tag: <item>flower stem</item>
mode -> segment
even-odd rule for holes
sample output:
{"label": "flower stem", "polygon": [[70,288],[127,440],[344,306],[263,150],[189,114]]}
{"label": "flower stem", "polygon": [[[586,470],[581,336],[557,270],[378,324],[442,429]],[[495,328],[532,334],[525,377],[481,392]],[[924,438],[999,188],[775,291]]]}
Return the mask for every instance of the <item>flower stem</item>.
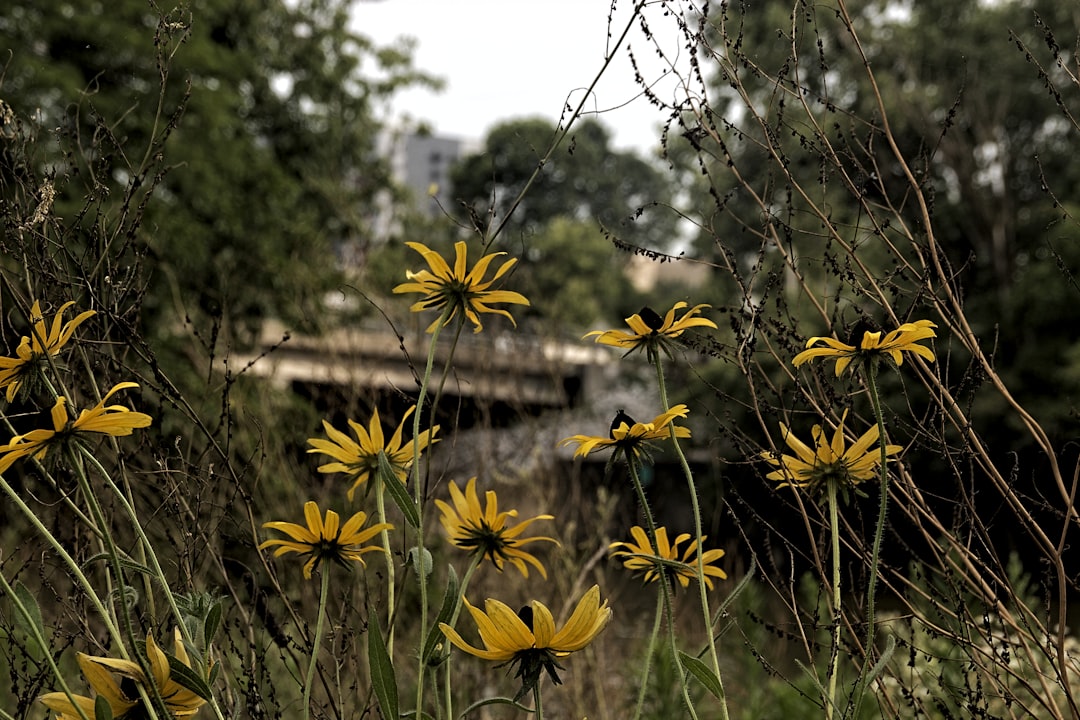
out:
{"label": "flower stem", "polygon": [[838,672],[840,649],[841,610],[840,569],[840,549],[838,519],[836,482],[831,479],[827,482],[827,501],[829,513],[832,559],[832,646],[830,652],[829,687],[826,702],[826,717],[840,717],[836,699],[837,694]]}
{"label": "flower stem", "polygon": [[[5,594],[15,606],[16,611],[23,619],[29,635],[43,651],[48,645],[43,633],[43,628],[39,627],[29,608],[24,606],[19,596],[14,590],[2,573],[0,573],[0,584]],[[50,668],[56,681],[81,720],[90,720],[82,707],[75,701],[74,696],[55,660],[52,652],[41,652]],[[5,718],[13,716],[3,714]]]}
{"label": "flower stem", "polygon": [[[84,496],[95,522],[100,530],[107,557],[117,584],[119,611],[125,633],[133,644],[136,638],[134,626],[128,606],[126,592],[127,588],[118,549],[106,522],[104,513],[90,485],[85,465],[72,447],[68,444],[66,451],[76,476],[79,489]],[[169,714],[161,696],[161,689],[156,682],[139,684],[140,695],[144,693],[148,696],[145,710],[151,720],[157,720],[158,708],[164,709],[166,718]],[[137,651],[133,653],[136,662],[146,678],[155,678],[145,654]],[[90,454],[80,447],[84,456]],[[100,465],[95,458],[94,463],[101,470]],[[107,474],[103,472],[103,476],[108,478]]]}
{"label": "flower stem", "polygon": [[[160,584],[184,640],[194,645],[194,639],[179,607],[153,546],[145,532],[134,507],[129,501],[127,496],[113,480],[111,476],[101,464],[98,458],[85,447],[80,444],[79,449],[82,455],[94,466],[122,504],[145,551],[144,556],[150,561],[155,575]],[[226,720],[216,698],[212,697],[207,700],[219,720]],[[101,531],[106,532],[104,526]]]}
{"label": "flower stem", "polygon": [[644,664],[633,720],[639,720],[642,713],[645,698],[648,688],[648,680],[651,673],[653,656],[656,649],[656,643],[659,633],[663,616],[663,596],[658,593],[654,622],[647,648]]}
{"label": "flower stem", "polygon": [[533,687],[535,720],[542,720],[543,716],[540,685],[542,681],[538,680]]}
{"label": "flower stem", "polygon": [[[728,720],[729,716],[713,629],[711,613],[705,580],[702,542],[703,536],[702,517],[698,495],[692,471],[677,439],[674,423],[670,427],[672,444],[679,459],[687,483],[692,506],[698,552],[697,553],[696,572],[701,610],[708,638],[708,646],[716,680],[721,692],[720,704],[722,720]],[[648,349],[648,356],[655,367],[662,408],[666,413],[670,408],[667,393],[662,361],[659,351],[651,345]]]}
{"label": "flower stem", "polygon": [[[416,553],[415,558],[417,575],[420,593],[420,638],[427,637],[427,578],[424,565],[423,493],[420,480],[419,443],[421,419],[424,401],[427,395],[433,368],[437,341],[442,328],[448,319],[455,306],[448,304],[433,329],[429,344],[424,373],[422,377],[414,414],[412,443],[414,451],[411,472],[414,499],[418,515]],[[418,673],[416,681],[416,713],[419,718],[422,714],[426,658],[419,652]],[[434,421],[434,405],[431,416]]]}
{"label": "flower stem", "polygon": [[64,562],[72,576],[86,593],[88,598],[100,616],[115,646],[123,659],[130,660],[121,634],[113,616],[106,607],[79,565],[50,531],[44,525],[34,512],[18,495],[0,474],[0,488],[20,510]]}
{"label": "flower stem", "polygon": [[877,383],[877,363],[871,363],[866,372],[868,390],[878,428],[879,435],[878,439],[880,451],[880,492],[879,509],[873,542],[867,589],[867,608],[866,617],[867,635],[864,660],[856,687],[860,686],[864,677],[873,661],[873,649],[875,637],[876,588],[879,575],[880,551],[887,515],[889,492],[889,480],[887,468],[887,440],[883,414]]}
{"label": "flower stem", "polygon": [[[386,558],[387,578],[387,624],[388,628],[387,643],[387,651],[389,656],[393,658],[394,632],[393,616],[395,607],[395,568],[388,530],[384,528],[380,533],[380,538]],[[377,523],[386,523],[385,496],[385,491],[382,480],[376,475],[377,485],[375,489],[376,501]]]}
{"label": "flower stem", "polygon": [[[668,631],[673,659],[679,672],[681,692],[691,718],[697,720],[697,715],[689,695],[687,684],[687,675],[679,655],[674,623],[674,612],[670,586],[666,567],[658,563],[657,570],[658,580],[660,587],[660,595],[667,620]],[[626,458],[632,481],[642,505],[647,527],[648,540],[656,552],[658,547],[656,537],[656,526],[641,483],[637,467],[638,460],[631,450],[626,450]]]}
{"label": "flower stem", "polygon": [[[473,574],[483,559],[483,554],[473,554],[470,558],[469,565],[459,585],[453,610],[447,624],[452,627],[456,626],[463,600],[466,596],[466,590]],[[444,688],[444,694],[447,718],[453,718],[451,686],[450,680],[452,656],[448,647],[442,665],[445,679]]]}
{"label": "flower stem", "polygon": [[326,609],[328,597],[330,569],[329,564],[323,563],[320,568],[321,576],[321,588],[317,619],[310,660],[305,680],[303,696],[304,719],[310,718],[310,700],[312,687],[317,667],[318,656],[324,630]]}

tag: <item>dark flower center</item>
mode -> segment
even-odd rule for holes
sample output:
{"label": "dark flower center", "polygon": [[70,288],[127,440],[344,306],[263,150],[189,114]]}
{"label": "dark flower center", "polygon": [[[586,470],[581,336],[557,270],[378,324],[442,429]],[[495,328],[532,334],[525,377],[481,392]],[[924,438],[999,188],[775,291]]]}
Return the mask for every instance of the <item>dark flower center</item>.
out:
{"label": "dark flower center", "polygon": [[623,409],[619,409],[617,412],[615,417],[611,424],[609,432],[609,437],[615,440],[614,431],[619,428],[624,422],[628,428],[635,426],[635,421],[630,416],[625,413]]}
{"label": "dark flower center", "polygon": [[875,327],[871,323],[864,319],[859,319],[851,331],[851,341],[848,343],[856,348],[860,348],[866,332],[876,332]]}
{"label": "dark flower center", "polygon": [[480,521],[479,525],[470,523],[466,534],[454,542],[461,548],[479,551],[482,555],[488,557],[494,562],[499,558],[507,558],[502,549],[513,545],[513,543],[504,539],[500,531],[496,531],[488,525],[486,521]]}
{"label": "dark flower center", "polygon": [[664,324],[664,319],[652,309],[646,306],[639,311],[638,315],[646,325],[655,332],[661,330]]}

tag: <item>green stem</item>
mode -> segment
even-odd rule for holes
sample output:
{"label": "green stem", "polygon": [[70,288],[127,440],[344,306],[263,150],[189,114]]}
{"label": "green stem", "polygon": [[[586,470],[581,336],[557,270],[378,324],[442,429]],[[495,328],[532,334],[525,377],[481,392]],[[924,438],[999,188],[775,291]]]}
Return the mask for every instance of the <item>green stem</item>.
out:
{"label": "green stem", "polygon": [[[388,529],[383,529],[380,533],[380,538],[386,558],[387,576],[387,624],[388,628],[387,643],[387,653],[393,658],[394,632],[393,616],[395,607],[395,567]],[[378,486],[375,488],[376,500],[377,523],[386,523],[385,498],[383,483],[375,473],[375,480]]]}
{"label": "green stem", "polygon": [[[420,429],[422,412],[432,374],[437,341],[442,328],[449,318],[454,306],[447,305],[435,326],[430,340],[426,363],[416,404],[413,426],[413,461],[410,469],[413,485],[413,491],[418,517],[416,556],[416,570],[420,592],[420,638],[427,637],[427,579],[424,566],[424,545],[423,494],[420,480],[419,443]],[[422,714],[426,660],[422,651],[419,655],[416,697],[416,710],[417,718]],[[434,419],[434,405],[431,412]]]}
{"label": "green stem", "polygon": [[837,705],[837,689],[840,648],[841,608],[841,595],[840,548],[836,482],[830,478],[827,483],[827,501],[829,513],[832,559],[832,645],[830,653],[829,688],[826,700],[826,717],[839,717],[839,709]]}
{"label": "green stem", "polygon": [[[874,361],[867,369],[866,373],[868,390],[879,432],[880,496],[878,517],[873,541],[867,590],[867,611],[866,615],[867,637],[865,648],[865,655],[856,687],[860,688],[863,680],[873,661],[873,651],[875,636],[876,589],[879,575],[880,552],[887,515],[889,492],[889,480],[887,466],[887,440],[882,407],[876,380],[877,376],[877,365]],[[856,700],[857,706],[861,704],[862,692]]]}
{"label": "green stem", "polygon": [[[0,580],[5,594],[14,604],[17,611],[24,619],[25,627],[29,629],[32,638],[41,650],[41,654],[45,659],[62,691],[74,708],[80,720],[91,720],[85,713],[80,705],[75,702],[73,695],[54,659],[53,654],[49,649],[42,628],[38,626],[36,619],[24,605],[2,573],[0,573]],[[4,714],[5,718],[11,716]]]}
{"label": "green stem", "polygon": [[[455,627],[466,594],[466,590],[475,571],[483,559],[483,555],[475,553],[470,557],[470,563],[459,585],[454,607],[448,623],[451,627]],[[446,646],[442,665],[445,679],[444,686],[444,693],[447,717],[453,719],[451,685],[450,679],[452,655],[448,646]]]}
{"label": "green stem", "polygon": [[657,547],[655,522],[642,485],[638,471],[638,465],[639,461],[633,451],[629,449],[625,451],[625,456],[631,477],[632,483],[638,496],[639,503],[641,504],[645,519],[648,538],[655,552]]}
{"label": "green stem", "polygon": [[541,696],[541,690],[540,688],[542,680],[538,680],[534,686],[533,690],[534,700],[534,711],[536,720],[542,720],[543,714]]}
{"label": "green stem", "polygon": [[56,538],[44,525],[33,511],[22,500],[4,478],[0,475],[0,488],[10,498],[39,533],[60,557],[79,586],[85,591],[90,602],[98,613],[122,659],[130,660],[119,629],[112,615],[105,606],[79,565]]}
{"label": "green stem", "polygon": [[648,681],[651,673],[653,656],[656,650],[656,643],[659,633],[663,615],[663,596],[657,593],[657,603],[653,626],[647,648],[641,680],[633,720],[640,720],[648,687]]}
{"label": "green stem", "polygon": [[303,696],[304,719],[310,718],[310,700],[312,687],[317,667],[318,656],[324,631],[326,610],[329,588],[330,567],[328,563],[323,563],[320,568],[321,576],[321,589],[317,620],[310,661],[305,680]]}
{"label": "green stem", "polygon": [[[708,646],[716,680],[721,692],[720,704],[721,708],[721,720],[728,720],[729,716],[712,623],[712,615],[707,594],[705,579],[703,555],[703,526],[699,498],[692,472],[676,436],[674,424],[670,426],[671,440],[687,482],[692,507],[697,545],[696,571],[700,605],[708,639]],[[655,368],[662,407],[665,412],[670,410],[662,361],[659,351],[651,345],[648,349],[648,355]]]}
{"label": "green stem", "polygon": [[[445,666],[442,671],[443,679],[443,684],[444,702],[446,710],[446,717],[452,720],[453,716],[452,706],[451,677],[450,669],[448,665],[449,661],[449,657],[447,657],[444,663]],[[441,709],[437,708],[438,709],[441,718]]]}
{"label": "green stem", "polygon": [[[75,473],[79,489],[84,496],[95,523],[100,530],[107,557],[117,584],[119,595],[119,612],[126,635],[134,645],[136,637],[135,630],[126,599],[126,584],[118,550],[105,519],[104,513],[90,485],[86,469],[79,456],[68,443],[65,448]],[[148,682],[149,690],[139,683],[140,694],[148,696],[144,698],[145,709],[148,713],[150,720],[157,720],[157,709],[162,709],[167,717],[168,713],[161,695],[161,690],[155,682]],[[145,678],[155,678],[145,654],[135,651],[133,655]],[[100,468],[100,464],[94,459],[95,465]],[[84,455],[89,454],[79,446]]]}
{"label": "green stem", "polygon": [[[679,655],[674,623],[671,589],[668,579],[667,568],[659,563],[656,569],[658,581],[660,585],[660,595],[667,620],[668,633],[674,662],[679,672],[681,692],[691,718],[697,720],[697,716],[688,692],[687,674]],[[625,454],[632,482],[636,490],[644,512],[647,525],[647,533],[654,552],[658,552],[658,545],[656,539],[656,526],[646,499],[637,468],[638,460],[631,450],[627,450]]]}
{"label": "green stem", "polygon": [[[162,589],[183,639],[191,646],[197,646],[180,609],[155,551],[145,531],[133,505],[129,503],[127,496],[115,483],[110,475],[101,464],[97,457],[80,444],[80,451],[98,471],[108,486],[113,490],[131,521],[132,526],[145,550],[145,556],[150,562],[155,575]],[[215,697],[210,697],[207,704],[212,708],[218,720],[225,720],[223,713]],[[201,671],[208,671],[204,666]],[[153,677],[150,673],[146,677]]]}

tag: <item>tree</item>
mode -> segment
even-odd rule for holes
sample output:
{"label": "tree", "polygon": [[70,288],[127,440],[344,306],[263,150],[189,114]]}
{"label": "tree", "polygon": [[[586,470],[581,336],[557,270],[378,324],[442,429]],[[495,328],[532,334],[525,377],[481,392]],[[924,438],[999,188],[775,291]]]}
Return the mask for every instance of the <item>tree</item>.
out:
{"label": "tree", "polygon": [[[311,323],[319,316],[321,294],[336,282],[337,253],[345,243],[365,243],[376,192],[390,185],[386,166],[375,154],[375,105],[405,84],[427,80],[411,68],[408,48],[378,48],[348,29],[348,3],[341,0],[247,3],[207,0],[159,6],[143,1],[42,3],[14,0],[0,7],[0,45],[12,49],[3,78],[4,98],[18,114],[37,117],[42,128],[59,128],[59,155],[49,148],[40,152],[40,168],[51,168],[60,192],[56,206],[73,215],[86,189],[107,193],[142,218],[141,229],[130,238],[132,262],[145,261],[153,274],[143,306],[153,329],[161,333],[186,318],[202,325],[202,317],[232,330],[253,330],[268,315]],[[80,238],[75,233],[64,241],[73,253]]]}
{"label": "tree", "polygon": [[671,186],[660,170],[634,153],[612,150],[608,131],[596,120],[585,120],[574,126],[568,138],[545,163],[543,159],[556,136],[556,126],[544,119],[509,120],[490,129],[481,152],[463,158],[451,172],[452,197],[465,208],[475,224],[483,228],[488,217],[494,218],[493,227],[500,224],[538,167],[540,172],[507,225],[508,242],[516,242],[522,234],[527,236],[558,215],[595,222],[617,238],[639,245],[665,248],[675,237],[675,216],[670,210]]}

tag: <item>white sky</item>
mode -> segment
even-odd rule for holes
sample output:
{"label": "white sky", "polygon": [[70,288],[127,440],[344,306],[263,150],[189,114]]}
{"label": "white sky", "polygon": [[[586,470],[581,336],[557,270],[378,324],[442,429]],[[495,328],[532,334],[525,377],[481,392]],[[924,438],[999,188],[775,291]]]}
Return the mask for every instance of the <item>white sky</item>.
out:
{"label": "white sky", "polygon": [[[415,67],[444,78],[447,86],[441,93],[418,89],[400,92],[391,109],[392,117],[405,117],[429,123],[435,133],[479,141],[491,126],[502,120],[538,115],[557,122],[568,97],[574,107],[603,65],[607,43],[613,44],[626,25],[632,11],[632,0],[618,0],[608,41],[609,0],[379,0],[354,3],[352,28],[380,45],[390,44],[402,36],[416,38]],[[648,153],[658,145],[663,115],[640,95],[624,45],[596,88],[594,99],[585,108],[601,112],[600,120],[612,131],[614,147]],[[677,86],[671,73],[664,79],[665,69],[636,26],[626,39],[650,81],[658,80],[659,95],[670,99]],[[649,8],[652,28],[673,48],[679,47],[673,22],[661,18],[657,7]]]}

